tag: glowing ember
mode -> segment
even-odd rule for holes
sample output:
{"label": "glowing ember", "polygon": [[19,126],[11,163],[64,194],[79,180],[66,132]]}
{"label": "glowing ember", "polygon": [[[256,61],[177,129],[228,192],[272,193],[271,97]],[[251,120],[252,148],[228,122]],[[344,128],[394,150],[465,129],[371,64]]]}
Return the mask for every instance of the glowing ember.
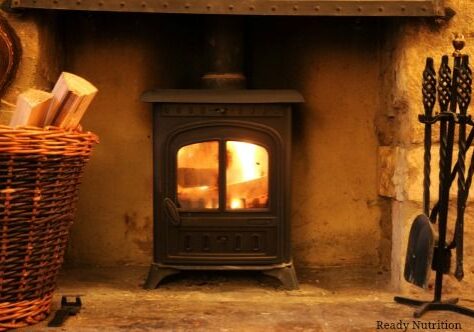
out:
{"label": "glowing ember", "polygon": [[235,198],[231,200],[231,204],[230,208],[233,209],[240,209],[245,208],[244,204],[244,200]]}

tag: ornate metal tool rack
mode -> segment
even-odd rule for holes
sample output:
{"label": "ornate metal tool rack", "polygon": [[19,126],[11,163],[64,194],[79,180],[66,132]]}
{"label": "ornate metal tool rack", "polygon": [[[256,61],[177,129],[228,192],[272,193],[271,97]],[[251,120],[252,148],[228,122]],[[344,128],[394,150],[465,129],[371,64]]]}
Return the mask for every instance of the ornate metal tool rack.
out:
{"label": "ornate metal tool rack", "polygon": [[[400,304],[416,306],[414,317],[418,318],[428,311],[450,311],[474,317],[474,310],[458,305],[458,298],[442,299],[443,276],[450,272],[451,249],[456,249],[456,268],[454,274],[459,281],[463,279],[463,257],[464,215],[470,188],[474,174],[474,153],[466,173],[466,154],[474,139],[474,123],[467,111],[471,101],[472,87],[472,72],[469,65],[469,57],[460,53],[465,43],[463,37],[459,35],[453,42],[455,50],[453,54],[454,64],[452,72],[448,64],[448,55],[443,56],[439,72],[439,81],[437,82],[432,58],[428,58],[423,76],[422,94],[425,113],[419,116],[419,121],[425,125],[424,184],[424,212],[433,224],[437,223],[438,229],[438,240],[434,252],[432,267],[436,272],[434,292],[434,299],[430,301],[418,300],[397,296],[393,299]],[[430,199],[431,125],[440,122],[439,198],[430,213]],[[456,223],[453,239],[449,244],[447,240],[448,215],[449,211],[449,192],[457,175],[458,189]],[[458,128],[458,158],[456,164],[452,167],[456,125]],[[437,95],[440,112],[433,115],[433,110]],[[468,124],[471,128],[470,133],[466,139],[466,128]]]}
{"label": "ornate metal tool rack", "polygon": [[237,0],[230,1],[218,0],[9,0],[12,8],[26,8],[68,10],[129,12],[160,13],[209,14],[247,15],[301,16],[444,16],[443,0]]}

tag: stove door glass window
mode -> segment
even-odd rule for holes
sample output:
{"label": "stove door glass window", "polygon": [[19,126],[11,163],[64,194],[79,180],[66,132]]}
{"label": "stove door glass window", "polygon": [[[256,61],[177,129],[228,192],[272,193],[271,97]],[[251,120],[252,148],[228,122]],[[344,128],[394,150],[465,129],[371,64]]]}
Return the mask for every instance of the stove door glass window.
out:
{"label": "stove door glass window", "polygon": [[218,188],[219,168],[219,141],[210,141],[184,146],[178,150],[177,159],[177,194],[180,207],[187,210],[192,209],[219,209],[219,192]]}
{"label": "stove door glass window", "polygon": [[226,141],[226,208],[231,210],[242,209],[255,209],[268,208],[268,187],[269,159],[268,152],[264,147],[254,144],[236,141]]}

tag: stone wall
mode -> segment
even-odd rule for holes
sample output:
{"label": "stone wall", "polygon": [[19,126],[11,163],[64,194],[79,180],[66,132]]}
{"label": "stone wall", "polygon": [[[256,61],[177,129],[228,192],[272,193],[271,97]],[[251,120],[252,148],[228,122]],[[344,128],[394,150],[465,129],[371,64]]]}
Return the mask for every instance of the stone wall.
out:
{"label": "stone wall", "polygon": [[[393,232],[391,269],[392,268],[393,285],[404,290],[412,289],[403,279],[403,268],[409,229],[415,216],[422,212],[423,142],[423,126],[417,120],[417,115],[423,113],[421,94],[421,74],[424,68],[426,56],[435,58],[435,68],[439,68],[441,55],[446,54],[451,55],[453,51],[451,41],[455,32],[463,33],[466,38],[467,45],[464,51],[472,56],[474,48],[474,30],[472,23],[474,16],[474,3],[469,0],[458,0],[445,3],[457,12],[450,21],[429,19],[417,20],[402,20],[393,28],[394,32],[391,36],[391,51],[394,57],[385,76],[390,83],[384,93],[388,96],[387,112],[385,121],[395,127],[388,139],[382,140],[382,145],[379,150],[381,172],[379,194],[392,199],[392,228]],[[474,226],[474,214],[471,195],[466,212],[465,267],[466,278],[460,284],[450,275],[446,278],[448,290],[474,284]],[[432,151],[432,187],[431,191],[432,205],[437,197],[439,137],[436,126],[433,130],[435,136]],[[450,230],[452,230],[456,210],[455,201],[458,186],[454,185],[451,192],[452,204],[450,208]],[[452,239],[452,231],[448,235],[448,239]]]}
{"label": "stone wall", "polygon": [[52,83],[57,77],[59,68],[61,67],[61,56],[58,50],[60,43],[56,43],[57,32],[54,28],[55,20],[53,14],[46,14],[39,16],[32,14],[11,14],[4,12],[0,13],[6,18],[17,34],[21,43],[22,51],[22,56],[16,77],[3,97],[0,106],[0,124],[8,124],[15,104],[17,95],[29,88],[45,89],[49,89]]}

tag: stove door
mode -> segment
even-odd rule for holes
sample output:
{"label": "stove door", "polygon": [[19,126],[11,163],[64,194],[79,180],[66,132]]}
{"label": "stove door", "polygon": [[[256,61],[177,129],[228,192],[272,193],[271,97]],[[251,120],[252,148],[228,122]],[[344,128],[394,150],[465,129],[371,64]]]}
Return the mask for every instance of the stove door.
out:
{"label": "stove door", "polygon": [[252,124],[232,123],[200,127],[180,131],[170,138],[165,148],[172,157],[162,175],[164,192],[161,198],[160,229],[165,231],[159,232],[161,260],[165,263],[193,263],[202,265],[227,264],[258,264],[279,262],[282,248],[282,225],[283,197],[281,181],[285,165],[277,161],[282,161],[282,145],[277,135],[269,129]]}

